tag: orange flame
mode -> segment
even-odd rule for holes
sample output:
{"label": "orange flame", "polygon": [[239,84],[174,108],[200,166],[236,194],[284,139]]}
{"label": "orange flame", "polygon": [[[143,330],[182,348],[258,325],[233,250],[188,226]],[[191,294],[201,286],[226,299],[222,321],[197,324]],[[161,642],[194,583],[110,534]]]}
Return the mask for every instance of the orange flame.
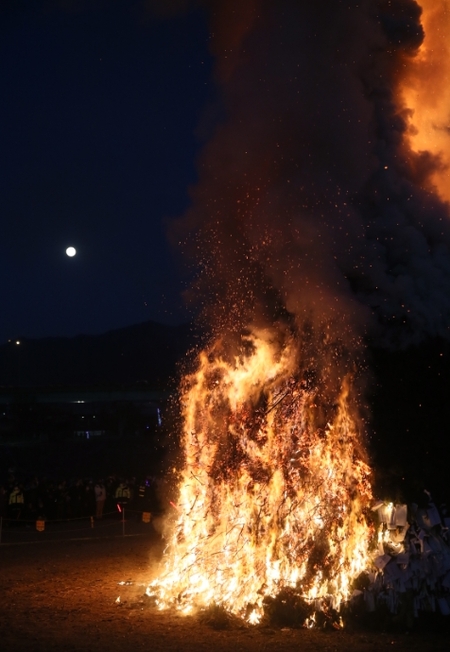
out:
{"label": "orange flame", "polygon": [[443,200],[450,201],[450,20],[450,2],[446,0],[419,0],[423,11],[421,19],[425,34],[424,40],[415,56],[404,58],[399,91],[404,105],[409,110],[409,122],[408,137],[411,148],[416,153],[428,152],[439,159],[439,164],[430,176],[431,185],[435,187]]}
{"label": "orange flame", "polygon": [[299,354],[294,338],[279,344],[274,332],[254,329],[243,340],[240,352],[227,361],[219,342],[200,354],[197,372],[185,378],[182,398],[184,422],[183,442],[185,458],[175,523],[161,575],[147,589],[148,595],[155,595],[160,608],[175,605],[184,612],[215,603],[253,623],[260,622],[264,609],[264,600],[289,587],[318,609],[327,603],[336,608],[351,595],[351,582],[368,564],[368,542],[371,535],[363,514],[371,498],[370,469],[359,456],[360,441],[349,407],[349,379],[344,380],[333,420],[322,429],[317,425],[318,391],[295,378]]}

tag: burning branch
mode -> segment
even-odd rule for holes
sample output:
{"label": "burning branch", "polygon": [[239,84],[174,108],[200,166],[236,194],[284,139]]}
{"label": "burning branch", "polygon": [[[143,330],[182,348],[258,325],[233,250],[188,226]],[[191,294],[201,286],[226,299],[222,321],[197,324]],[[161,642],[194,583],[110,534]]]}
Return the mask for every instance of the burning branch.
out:
{"label": "burning branch", "polygon": [[[315,604],[331,601],[336,604],[348,599],[352,580],[366,564],[369,532],[362,514],[370,498],[369,469],[357,456],[360,444],[347,402],[348,388],[344,388],[333,421],[324,431],[315,424],[313,411],[308,408],[316,399],[312,390],[292,383],[291,366],[296,354],[288,348],[281,352],[269,341],[255,334],[247,357],[241,356],[230,363],[206,354],[197,373],[186,382],[184,442],[186,465],[183,471],[179,501],[180,515],[175,527],[171,549],[165,558],[166,572],[149,587],[161,607],[174,603],[183,611],[214,603],[254,623],[261,618],[268,598],[288,589],[297,591],[300,598]],[[219,375],[221,383],[211,383],[208,379]]]}

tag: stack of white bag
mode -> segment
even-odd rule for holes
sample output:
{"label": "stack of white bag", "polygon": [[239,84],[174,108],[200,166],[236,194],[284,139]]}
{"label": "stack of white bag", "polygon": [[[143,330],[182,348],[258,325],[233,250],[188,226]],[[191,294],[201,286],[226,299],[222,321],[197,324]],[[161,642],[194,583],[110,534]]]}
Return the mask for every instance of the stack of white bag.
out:
{"label": "stack of white bag", "polygon": [[369,611],[373,611],[382,604],[386,605],[391,613],[395,614],[406,606],[416,618],[420,611],[438,611],[443,615],[450,615],[450,518],[441,515],[432,501],[428,491],[429,502],[427,508],[420,508],[416,505],[394,504],[380,501],[372,507],[379,519],[377,547],[373,556],[373,568],[368,574],[370,582],[364,592],[364,600]]}

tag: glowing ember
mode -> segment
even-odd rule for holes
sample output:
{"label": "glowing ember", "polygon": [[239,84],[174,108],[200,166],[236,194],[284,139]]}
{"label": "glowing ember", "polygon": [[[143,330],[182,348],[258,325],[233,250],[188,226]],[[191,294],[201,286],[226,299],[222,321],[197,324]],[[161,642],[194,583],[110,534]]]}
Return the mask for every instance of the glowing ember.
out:
{"label": "glowing ember", "polygon": [[289,587],[317,609],[336,608],[351,595],[351,581],[367,566],[369,531],[363,513],[371,498],[368,467],[359,456],[361,445],[349,407],[349,381],[344,380],[332,420],[323,428],[319,427],[321,408],[318,401],[318,391],[312,382],[295,376],[299,354],[293,337],[278,343],[274,333],[253,329],[252,333],[244,337],[238,354],[226,357],[221,341],[201,354],[197,373],[185,378],[182,398],[184,422],[183,442],[185,458],[173,534],[164,561],[164,571],[146,590],[156,597],[160,609],[172,605],[187,613],[194,608],[215,603],[253,623],[258,622],[263,614],[265,599]]}

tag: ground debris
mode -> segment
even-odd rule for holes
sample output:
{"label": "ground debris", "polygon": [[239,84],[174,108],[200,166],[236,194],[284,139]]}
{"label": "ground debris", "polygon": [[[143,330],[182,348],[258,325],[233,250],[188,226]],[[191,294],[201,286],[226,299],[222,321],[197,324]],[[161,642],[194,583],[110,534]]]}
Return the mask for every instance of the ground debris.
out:
{"label": "ground debris", "polygon": [[[258,626],[248,625],[229,615],[218,617],[219,625],[227,623],[224,629],[217,628],[217,620],[210,617],[218,614],[218,610],[198,612],[193,616],[184,616],[174,609],[160,610],[152,607],[155,601],[136,588],[147,578],[147,572],[140,572],[133,557],[134,550],[149,556],[162,549],[157,539],[153,545],[148,538],[111,538],[104,541],[101,547],[86,542],[82,546],[69,542],[59,542],[57,546],[36,546],[30,555],[30,548],[22,546],[0,548],[0,608],[2,615],[0,626],[0,648],[9,652],[76,652],[83,650],[94,652],[120,652],[151,649],[155,652],[227,652],[231,650],[246,652],[290,652],[294,649],[304,652],[417,652],[448,652],[448,632],[441,632],[435,625],[439,614],[432,612],[421,630],[415,620],[414,636],[396,632],[394,637],[381,627],[370,628],[363,633],[345,628],[339,631],[299,628],[285,624],[289,632],[265,622]],[[51,562],[58,562],[58,575],[50,577],[34,570]],[[135,579],[135,587],[118,587],[117,582],[123,577]],[[91,580],[98,572],[105,580],[92,589]],[[61,602],[59,590],[67,590],[77,588]],[[14,601],[5,589],[13,583],[15,588]],[[120,608],[114,603],[119,591],[124,602]],[[76,552],[69,559],[65,556],[69,550]],[[130,603],[135,603],[135,609],[127,609]]]}
{"label": "ground debris", "polygon": [[287,628],[292,627],[296,628],[304,626],[305,621],[313,614],[313,607],[302,598],[292,589],[286,588],[281,591],[276,597],[266,596],[264,600],[264,623],[278,627]]}
{"label": "ground debris", "polygon": [[244,621],[239,617],[232,614],[221,605],[215,604],[214,603],[198,612],[198,619],[203,623],[216,630],[233,629],[242,629],[246,627]]}

